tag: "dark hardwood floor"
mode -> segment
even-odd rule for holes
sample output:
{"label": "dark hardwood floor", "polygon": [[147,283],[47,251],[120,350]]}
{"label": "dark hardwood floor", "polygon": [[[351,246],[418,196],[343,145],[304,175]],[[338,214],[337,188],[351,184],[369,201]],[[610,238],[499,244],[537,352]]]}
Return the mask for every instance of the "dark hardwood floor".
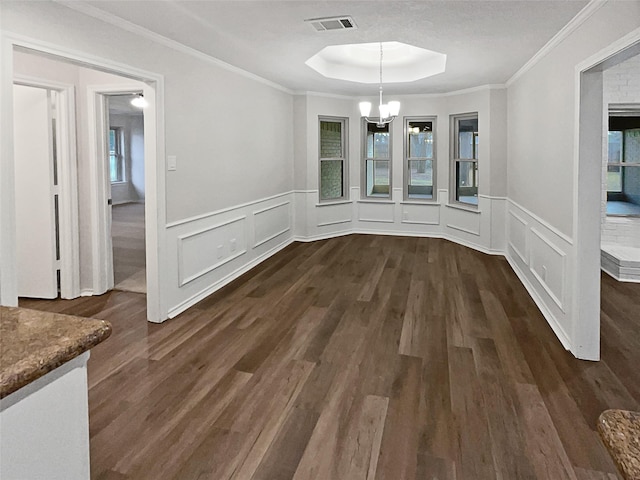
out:
{"label": "dark hardwood floor", "polygon": [[602,290],[602,362],[581,362],[563,349],[506,261],[439,239],[352,235],[324,241],[292,245],[178,317],[158,326],[145,322],[145,295],[115,291],[100,297],[63,301],[22,301],[22,306],[103,318],[113,322],[113,337],[92,350],[89,368],[91,463],[93,479],[322,479],[456,480],[496,479],[592,480],[620,478],[595,431],[597,415],[606,408],[638,409],[640,397],[640,285],[621,284],[603,275]]}

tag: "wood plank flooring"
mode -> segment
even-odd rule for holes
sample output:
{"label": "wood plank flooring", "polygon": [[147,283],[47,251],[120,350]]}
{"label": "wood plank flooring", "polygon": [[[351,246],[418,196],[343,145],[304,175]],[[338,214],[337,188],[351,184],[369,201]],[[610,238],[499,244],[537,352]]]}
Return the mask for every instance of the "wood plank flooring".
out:
{"label": "wood plank flooring", "polygon": [[621,284],[604,275],[602,281],[602,362],[582,362],[563,349],[504,258],[485,255],[441,239],[352,235],[319,242],[293,244],[178,317],[158,326],[145,322],[145,295],[117,291],[98,297],[64,301],[21,301],[22,306],[109,319],[114,325],[114,336],[94,349],[89,360],[91,457],[92,479],[119,479],[415,480],[537,479],[612,480],[620,477],[594,430],[598,414],[606,408],[640,409],[640,285]]}
{"label": "wood plank flooring", "polygon": [[111,230],[112,236],[114,279],[115,289],[146,294],[146,264],[144,203],[127,203],[112,206],[112,226]]}

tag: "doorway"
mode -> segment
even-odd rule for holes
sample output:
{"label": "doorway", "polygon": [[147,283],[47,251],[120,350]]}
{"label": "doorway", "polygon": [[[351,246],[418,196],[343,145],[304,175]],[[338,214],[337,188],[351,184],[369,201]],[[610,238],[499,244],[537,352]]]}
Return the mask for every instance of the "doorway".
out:
{"label": "doorway", "polygon": [[576,213],[574,219],[575,258],[579,260],[576,264],[574,280],[576,293],[573,304],[574,318],[580,320],[574,322],[573,334],[574,354],[580,358],[599,361],[600,353],[601,253],[601,228],[603,209],[607,207],[603,193],[603,184],[607,179],[603,158],[607,151],[607,133],[608,113],[604,99],[603,72],[635,56],[640,54],[640,28],[600,52],[576,67],[576,91],[579,95],[576,99],[579,105],[576,118],[576,136],[578,151],[574,172],[574,205]]}
{"label": "doorway", "polygon": [[[91,129],[88,121],[92,108],[95,115],[95,106],[91,106],[98,86],[110,86],[110,81],[96,80],[97,76],[117,76],[123,84],[135,84],[135,90],[143,93],[149,104],[148,115],[143,116],[144,201],[139,208],[152,214],[144,220],[142,242],[145,246],[143,265],[146,274],[147,316],[150,321],[160,322],[167,318],[165,302],[160,293],[160,278],[165,267],[163,259],[165,214],[164,195],[164,162],[157,162],[158,155],[163,158],[164,147],[161,132],[156,130],[158,116],[162,106],[156,99],[156,91],[162,88],[162,76],[92,58],[87,60],[74,53],[54,51],[48,48],[46,53],[27,41],[6,36],[12,47],[3,64],[9,73],[4,79],[28,76],[15,68],[14,57],[25,54],[62,65],[91,71],[86,77],[71,75],[71,84],[75,91],[76,108],[70,113],[78,133],[78,172],[64,172],[64,177],[76,180],[75,190],[78,194],[77,211],[84,209],[87,216],[79,218],[77,234],[71,238],[76,240],[65,247],[64,241],[59,244],[62,250],[69,248],[78,257],[74,266],[90,266],[75,275],[78,295],[100,294],[107,290],[109,273],[106,261],[111,255],[104,246],[111,244],[110,226],[107,219],[111,206],[107,204],[111,193],[100,177],[101,168],[95,162],[95,157],[88,147],[104,134]],[[16,240],[15,183],[11,182],[11,188],[3,189],[0,200],[3,220],[3,241],[0,246],[3,262],[1,298],[3,305],[18,305],[17,264],[15,256],[18,246]],[[13,115],[2,115],[2,123],[8,136],[2,159],[2,169],[7,178],[13,178],[15,170],[13,128]],[[60,82],[69,72],[62,67],[57,67],[50,78]],[[10,101],[13,97],[12,85],[3,84],[3,95]],[[40,71],[30,76],[43,77]]]}
{"label": "doorway", "polygon": [[146,294],[145,219],[144,155],[144,106],[136,106],[132,103],[144,98],[140,91],[122,94],[117,93],[105,95],[108,115],[107,136],[108,164],[111,195],[111,230],[114,289]]}

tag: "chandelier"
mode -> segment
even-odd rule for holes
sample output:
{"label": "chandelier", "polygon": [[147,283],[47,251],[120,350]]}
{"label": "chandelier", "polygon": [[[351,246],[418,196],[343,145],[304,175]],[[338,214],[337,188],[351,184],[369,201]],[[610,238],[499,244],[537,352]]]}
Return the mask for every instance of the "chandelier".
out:
{"label": "chandelier", "polygon": [[360,102],[359,105],[361,115],[369,123],[375,123],[379,128],[390,123],[398,116],[400,108],[400,102],[396,101],[391,101],[386,104],[383,103],[382,69],[383,53],[383,46],[380,42],[380,58],[379,77],[380,81],[379,90],[379,117],[369,117],[372,106],[371,102]]}

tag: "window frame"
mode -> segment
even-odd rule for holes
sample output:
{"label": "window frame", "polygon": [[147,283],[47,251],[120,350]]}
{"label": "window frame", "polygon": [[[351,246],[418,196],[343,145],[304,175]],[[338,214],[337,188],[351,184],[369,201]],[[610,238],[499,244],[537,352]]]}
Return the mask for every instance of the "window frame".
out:
{"label": "window frame", "polygon": [[[363,117],[361,124],[361,157],[362,161],[361,176],[361,200],[387,202],[392,201],[393,183],[393,133],[392,123],[387,123],[389,138],[389,154],[388,158],[369,158],[367,155],[367,126],[368,122]],[[368,160],[374,160],[389,161],[389,191],[387,195],[369,195],[367,192],[367,164]],[[375,178],[375,171],[374,173],[374,180]]]}
{"label": "window frame", "polygon": [[112,130],[115,132],[115,140],[116,146],[115,155],[117,158],[117,180],[111,180],[111,167],[110,163],[111,151],[108,145],[109,169],[110,184],[121,184],[127,182],[126,173],[126,156],[124,150],[124,128],[117,126],[109,126],[109,137]]}
{"label": "window frame", "polygon": [[[608,175],[606,181],[607,185],[606,192],[606,198],[608,203],[611,200],[615,200],[615,196],[625,197],[625,181],[626,169],[631,168],[636,168],[640,169],[640,163],[636,162],[629,162],[625,161],[626,147],[626,137],[625,133],[632,130],[638,130],[638,128],[627,128],[629,129],[615,130],[607,130],[607,152],[608,152],[608,137],[611,132],[621,132],[621,139],[620,160],[617,162],[609,162],[608,153],[607,154],[606,173],[608,173],[608,167],[618,167],[620,170],[620,190],[609,190],[608,185]],[[637,213],[609,213],[605,207],[605,216],[610,217],[640,217]],[[609,197],[614,197],[613,199]]]}
{"label": "window frame", "polygon": [[[403,129],[403,142],[404,146],[403,159],[403,199],[407,202],[434,203],[438,201],[437,192],[437,115],[430,115],[426,116],[409,116],[403,117],[404,122]],[[411,178],[410,171],[410,160],[432,160],[432,198],[409,197],[409,182]],[[425,157],[409,157],[410,152],[408,126],[410,122],[432,122],[432,136],[433,140],[432,147],[432,156],[430,159]]]}
{"label": "window frame", "polygon": [[[321,115],[318,118],[318,199],[319,203],[323,204],[344,201],[349,199],[348,168],[348,117],[325,116]],[[342,161],[342,196],[322,199],[322,161]],[[321,122],[326,122],[341,123],[341,143],[342,157],[321,157],[321,151],[322,146],[321,141],[322,130],[321,130]]]}
{"label": "window frame", "polygon": [[474,158],[468,159],[459,157],[459,146],[458,142],[459,128],[460,121],[476,119],[478,122],[478,133],[475,135],[479,138],[480,123],[479,119],[480,117],[478,112],[468,112],[466,113],[456,114],[450,115],[450,128],[451,132],[450,139],[451,146],[450,177],[450,184],[449,203],[454,206],[472,210],[478,210],[478,203],[474,204],[458,200],[458,194],[457,167],[460,162],[471,162],[475,164],[475,175],[478,190],[477,197],[479,198],[480,183],[479,180],[479,146],[477,149],[475,139],[473,143]]}

